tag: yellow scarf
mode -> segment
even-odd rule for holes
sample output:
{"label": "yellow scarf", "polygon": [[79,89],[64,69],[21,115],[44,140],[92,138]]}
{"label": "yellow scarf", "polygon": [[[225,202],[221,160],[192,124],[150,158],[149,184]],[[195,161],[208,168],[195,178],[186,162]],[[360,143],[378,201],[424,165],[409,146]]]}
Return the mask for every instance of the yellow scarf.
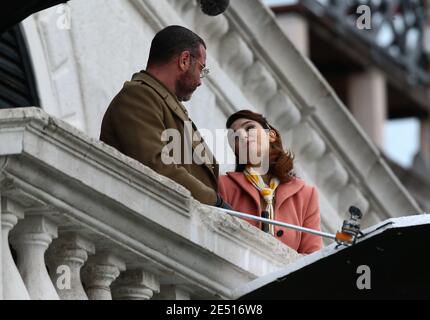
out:
{"label": "yellow scarf", "polygon": [[[266,203],[265,211],[267,211],[269,215],[268,218],[274,220],[274,214],[273,199],[275,195],[275,191],[277,187],[278,187],[280,183],[279,179],[275,177],[271,178],[270,182],[270,186],[267,186],[262,177],[262,176],[255,172],[251,166],[247,166],[243,172],[248,181],[259,191]],[[270,224],[269,227],[269,233],[274,236],[274,225]]]}

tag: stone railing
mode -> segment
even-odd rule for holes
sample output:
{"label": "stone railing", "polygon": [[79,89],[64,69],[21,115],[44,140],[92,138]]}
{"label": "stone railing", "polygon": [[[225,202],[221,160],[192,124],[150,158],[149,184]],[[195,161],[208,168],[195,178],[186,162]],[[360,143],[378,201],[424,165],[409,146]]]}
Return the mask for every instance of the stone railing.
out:
{"label": "stone railing", "polygon": [[200,298],[228,299],[236,288],[256,278],[285,266],[300,256],[278,241],[241,220],[228,216],[216,209],[201,204],[194,200],[186,189],[99,141],[91,139],[73,127],[49,116],[38,107],[0,110],[0,174],[1,220],[0,295],[5,299],[161,299],[181,299]]}

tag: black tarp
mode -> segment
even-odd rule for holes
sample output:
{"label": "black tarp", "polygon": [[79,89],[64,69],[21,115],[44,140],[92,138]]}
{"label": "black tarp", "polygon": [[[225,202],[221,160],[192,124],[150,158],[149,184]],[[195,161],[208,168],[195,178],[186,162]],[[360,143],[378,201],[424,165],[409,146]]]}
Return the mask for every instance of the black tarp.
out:
{"label": "black tarp", "polygon": [[[321,251],[300,259],[284,269],[256,280],[237,291],[238,299],[250,300],[306,299],[430,299],[430,215],[421,215],[392,219],[366,231],[369,235],[360,240],[357,244],[351,247],[336,248],[334,243]],[[358,267],[368,266],[370,273],[370,289],[358,289],[357,280],[362,284],[363,271]]]}
{"label": "black tarp", "polygon": [[6,2],[6,4],[2,3],[0,13],[0,33],[2,33],[14,25],[20,22],[26,18],[30,15],[34,13],[53,6],[61,3],[65,3],[69,0],[15,0]]}

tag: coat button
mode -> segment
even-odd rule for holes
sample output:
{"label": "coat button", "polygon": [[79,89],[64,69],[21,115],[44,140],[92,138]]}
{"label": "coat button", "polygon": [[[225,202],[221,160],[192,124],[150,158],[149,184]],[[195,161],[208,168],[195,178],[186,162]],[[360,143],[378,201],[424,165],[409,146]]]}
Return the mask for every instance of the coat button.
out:
{"label": "coat button", "polygon": [[276,234],[278,237],[282,237],[284,233],[284,231],[282,230],[278,230]]}

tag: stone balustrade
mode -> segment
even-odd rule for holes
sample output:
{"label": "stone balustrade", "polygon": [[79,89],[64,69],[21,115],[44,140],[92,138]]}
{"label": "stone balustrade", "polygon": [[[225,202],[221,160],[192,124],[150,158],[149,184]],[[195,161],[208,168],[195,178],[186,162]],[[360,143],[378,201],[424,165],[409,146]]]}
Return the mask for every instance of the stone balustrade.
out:
{"label": "stone balustrade", "polygon": [[72,299],[76,300],[95,299],[105,300],[116,299],[228,299],[236,288],[260,276],[279,269],[300,257],[297,253],[280,242],[243,221],[226,215],[215,208],[203,205],[194,200],[186,189],[99,141],[90,138],[66,123],[51,117],[38,107],[0,110],[0,189],[2,230],[0,263],[2,271],[1,292],[3,299]]}

